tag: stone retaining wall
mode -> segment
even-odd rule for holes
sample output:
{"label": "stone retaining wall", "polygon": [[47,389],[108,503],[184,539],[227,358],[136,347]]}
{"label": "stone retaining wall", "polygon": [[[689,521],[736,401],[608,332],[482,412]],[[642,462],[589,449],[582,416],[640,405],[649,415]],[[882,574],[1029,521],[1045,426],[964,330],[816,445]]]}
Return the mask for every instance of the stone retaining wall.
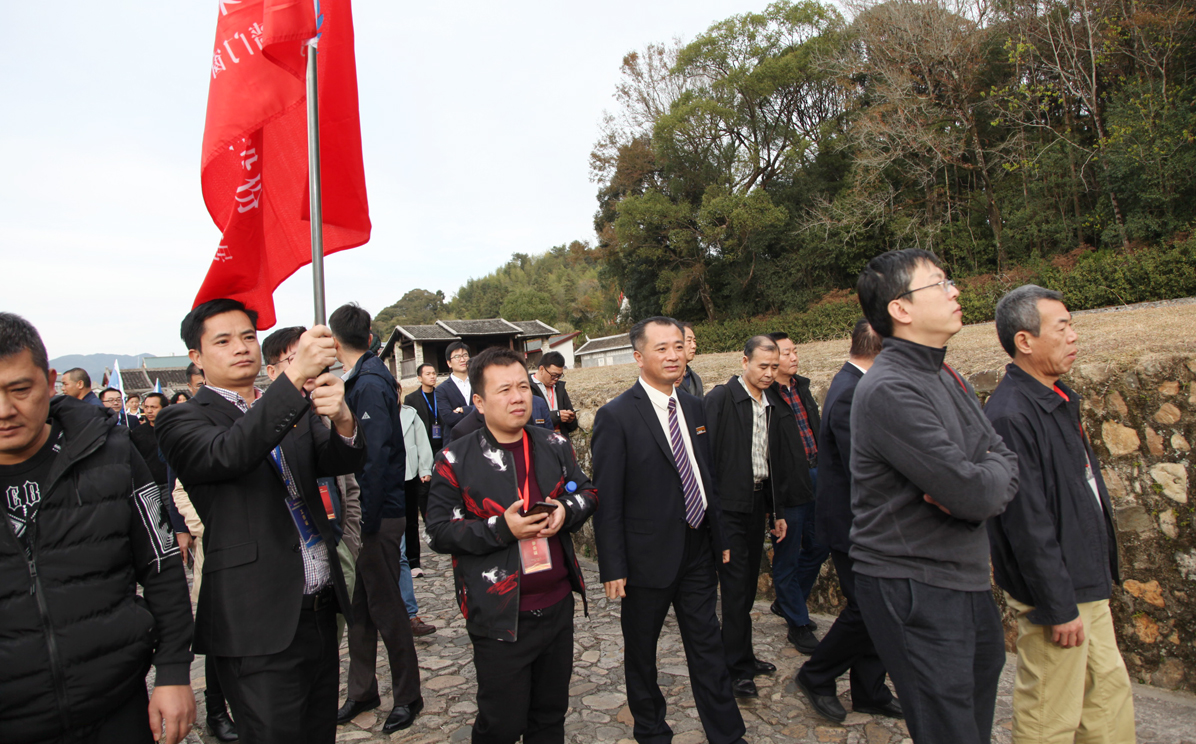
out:
{"label": "stone retaining wall", "polygon": [[[1095,446],[1114,505],[1122,568],[1122,587],[1115,590],[1111,604],[1121,647],[1133,679],[1165,688],[1196,690],[1196,504],[1192,500],[1190,443],[1196,440],[1196,357],[1148,355],[1129,363],[1077,365],[1066,382],[1084,397],[1083,423]],[[583,469],[593,472],[588,439],[596,409],[606,402],[607,396],[574,395],[582,430],[573,437]],[[824,612],[836,612],[842,600],[829,560],[811,598],[811,605]],[[983,401],[994,390],[1004,369],[976,371],[968,376]],[[594,556],[593,529],[587,523],[578,541],[584,552]],[[815,397],[824,399],[829,375],[814,376]],[[772,592],[766,557],[759,590],[766,595]],[[1006,612],[1007,640],[1012,651],[1013,623]],[[968,368],[952,360],[958,369]]]}

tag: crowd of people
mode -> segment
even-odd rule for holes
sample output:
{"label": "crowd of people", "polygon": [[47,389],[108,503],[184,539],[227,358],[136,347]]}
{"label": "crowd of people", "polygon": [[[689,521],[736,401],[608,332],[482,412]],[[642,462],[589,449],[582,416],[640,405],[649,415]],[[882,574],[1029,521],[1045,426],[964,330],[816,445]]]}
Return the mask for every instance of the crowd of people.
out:
{"label": "crowd of people", "polygon": [[[189,682],[192,653],[205,654],[207,727],[221,742],[334,742],[338,726],[382,705],[376,671],[378,637],[386,647],[392,683],[384,734],[412,726],[423,706],[415,638],[437,630],[420,618],[413,581],[437,579],[420,568],[421,544],[452,557],[452,578],[478,673],[474,743],[563,743],[574,646],[575,594],[588,612],[586,588],[571,536],[592,519],[602,591],[620,605],[627,701],[638,743],[671,741],[666,702],[657,681],[657,644],[670,607],[677,617],[698,717],[710,743],[743,742],[746,730],[738,701],[759,696],[754,679],[778,668],[754,653],[752,613],[765,544],[772,542],[773,612],[786,620],[788,641],[805,657],[795,683],[815,714],[839,723],[847,717],[835,681],[848,673],[854,711],[904,719],[916,744],[989,742],[1006,646],[989,572],[1016,614],[1018,667],[1013,695],[1014,742],[1135,741],[1133,700],[1108,608],[1119,565],[1109,496],[1079,414],[1079,396],[1061,381],[1076,359],[1076,335],[1062,295],[1030,284],[1011,291],[997,306],[996,334],[1012,362],[986,407],[944,359],[947,343],[963,325],[957,290],[932,252],[905,249],[877,256],[864,269],[857,288],[864,317],[852,329],[850,352],[819,409],[792,339],[781,331],[746,339],[739,373],[707,390],[692,364],[698,347],[693,326],[665,317],[644,318],[629,331],[640,379],[596,412],[591,435],[592,475],[580,468],[570,437],[580,423],[564,383],[565,358],[546,352],[529,373],[524,356],[508,348],[447,347],[445,380],[430,362],[417,368],[419,388],[407,393],[374,351],[369,314],[353,303],[339,307],[325,326],[280,328],[258,343],[256,313],[231,299],[212,300],[193,308],[180,327],[192,361],[187,390],[132,399],[109,387],[95,394],[85,370],[53,371],[37,330],[20,316],[0,312],[0,479],[9,529],[0,535],[0,738],[13,744],[178,742],[195,723],[197,705]],[[819,639],[806,603],[828,556],[847,604]],[[346,699],[339,700],[340,645],[347,629],[349,664]],[[144,682],[150,666],[157,670],[151,696]],[[254,387],[263,363],[271,384]]]}

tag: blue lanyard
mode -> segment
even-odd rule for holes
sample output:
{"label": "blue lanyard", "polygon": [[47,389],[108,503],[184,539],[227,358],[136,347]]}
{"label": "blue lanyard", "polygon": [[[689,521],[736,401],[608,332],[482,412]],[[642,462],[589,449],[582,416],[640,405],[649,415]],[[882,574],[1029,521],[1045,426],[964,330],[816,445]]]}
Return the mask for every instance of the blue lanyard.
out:
{"label": "blue lanyard", "polygon": [[438,403],[434,394],[433,401],[429,403],[426,393],[421,388],[421,394],[423,397],[427,406],[432,410],[434,420],[438,420]]}

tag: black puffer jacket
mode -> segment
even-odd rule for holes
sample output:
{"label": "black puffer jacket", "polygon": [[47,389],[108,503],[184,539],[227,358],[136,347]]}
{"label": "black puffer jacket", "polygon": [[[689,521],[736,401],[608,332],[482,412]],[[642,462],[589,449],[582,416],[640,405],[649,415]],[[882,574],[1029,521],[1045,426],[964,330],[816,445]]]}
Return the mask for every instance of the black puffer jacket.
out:
{"label": "black puffer jacket", "polygon": [[[157,685],[189,684],[192,620],[185,576],[171,527],[150,472],[130,442],[128,429],[117,425],[105,410],[64,396],[51,401],[50,416],[63,430],[63,447],[54,459],[37,517],[28,534],[32,560],[13,532],[6,514],[0,532],[0,743],[15,744],[51,739],[104,718],[144,684],[151,661],[157,668]],[[136,596],[137,584],[143,585],[144,598]]]}
{"label": "black puffer jacket", "polygon": [[[502,514],[519,496],[513,456],[498,446],[485,425],[443,449],[437,456],[429,492],[426,523],[432,548],[440,553],[452,553],[456,594],[469,633],[504,641],[517,641],[520,567],[518,545]],[[598,508],[595,486],[577,464],[572,445],[565,436],[536,426],[527,426],[534,470],[540,493],[563,503],[567,516],[558,534],[574,591],[581,593],[585,605],[584,581],[576,559],[571,537]]]}

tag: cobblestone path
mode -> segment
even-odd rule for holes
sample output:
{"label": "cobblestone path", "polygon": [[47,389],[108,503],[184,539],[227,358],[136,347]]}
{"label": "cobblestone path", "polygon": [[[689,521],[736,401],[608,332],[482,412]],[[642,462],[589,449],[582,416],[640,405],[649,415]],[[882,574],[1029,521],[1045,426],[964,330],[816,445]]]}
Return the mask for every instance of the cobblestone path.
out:
{"label": "cobblestone path", "polygon": [[[475,677],[469,638],[454,602],[449,558],[425,550],[422,559],[425,577],[414,580],[422,619],[437,626],[438,632],[416,641],[421,670],[422,692],[426,707],[411,728],[386,737],[380,731],[391,704],[389,674],[384,647],[379,643],[379,682],[383,707],[363,714],[338,730],[337,742],[421,744],[468,742],[475,712]],[[758,658],[777,664],[776,675],[757,677],[760,699],[739,702],[748,730],[746,739],[753,744],[789,742],[841,742],[845,744],[910,744],[908,734],[902,721],[850,712],[843,726],[831,724],[813,714],[793,685],[792,677],[805,658],[786,642],[784,621],[768,612],[768,602],[758,601],[754,613],[754,644]],[[577,602],[574,665],[565,740],[575,744],[613,743],[633,744],[622,666],[623,654],[617,601],[609,604],[602,593],[595,564],[583,561],[590,601],[590,617],[585,619]],[[1136,685],[1135,696],[1140,744],[1196,744],[1196,697]],[[675,744],[699,744],[705,741],[694,705],[677,624],[670,613],[658,649],[661,688],[667,697]],[[1015,659],[1009,656],[1002,679],[993,742],[1010,743],[1010,696]],[[197,730],[188,735],[188,743],[216,744],[203,723],[204,665],[200,656],[193,665],[193,684],[200,706]],[[342,645],[341,703],[348,669],[347,647]],[[820,637],[834,618],[816,615]],[[845,707],[851,711],[844,678],[838,689]]]}

